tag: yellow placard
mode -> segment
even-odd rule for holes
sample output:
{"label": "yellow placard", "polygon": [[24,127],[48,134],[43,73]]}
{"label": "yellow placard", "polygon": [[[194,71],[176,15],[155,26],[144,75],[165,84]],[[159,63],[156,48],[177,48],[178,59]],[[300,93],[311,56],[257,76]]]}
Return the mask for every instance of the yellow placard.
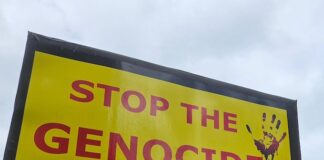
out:
{"label": "yellow placard", "polygon": [[91,159],[103,159],[116,160],[130,159],[134,160],[151,159],[155,160],[172,159],[195,160],[252,160],[269,159],[274,156],[274,160],[290,160],[290,143],[288,129],[287,111],[281,109],[257,104],[168,82],[112,68],[61,57],[36,51],[33,64],[31,77],[24,112],[16,159],[41,160],[58,159],[62,160]]}

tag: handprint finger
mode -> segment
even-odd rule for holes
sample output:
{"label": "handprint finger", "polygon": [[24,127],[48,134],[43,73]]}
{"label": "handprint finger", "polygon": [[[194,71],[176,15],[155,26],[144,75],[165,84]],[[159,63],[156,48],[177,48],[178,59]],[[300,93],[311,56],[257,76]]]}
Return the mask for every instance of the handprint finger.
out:
{"label": "handprint finger", "polygon": [[275,123],[274,122],[276,119],[276,115],[274,114],[273,113],[271,123]]}
{"label": "handprint finger", "polygon": [[279,141],[280,144],[282,141],[283,141],[287,134],[285,131]]}
{"label": "handprint finger", "polygon": [[262,116],[262,122],[263,120],[262,129],[265,129],[264,122],[265,124],[266,118],[266,113],[264,112]]}
{"label": "handprint finger", "polygon": [[273,113],[271,121],[270,130],[273,130],[274,124],[276,120],[276,115],[274,114]]}
{"label": "handprint finger", "polygon": [[280,129],[279,128],[281,124],[281,121],[279,119],[277,122],[276,129]]}
{"label": "handprint finger", "polygon": [[252,132],[249,126],[250,125],[246,125],[246,127],[249,133],[252,134]]}

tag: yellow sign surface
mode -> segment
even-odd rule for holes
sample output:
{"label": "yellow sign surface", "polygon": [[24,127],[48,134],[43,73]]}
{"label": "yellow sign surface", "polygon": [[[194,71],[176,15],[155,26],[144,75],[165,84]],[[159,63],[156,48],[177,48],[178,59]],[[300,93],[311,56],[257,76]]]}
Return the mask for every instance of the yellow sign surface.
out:
{"label": "yellow sign surface", "polygon": [[274,158],[274,160],[290,160],[290,143],[288,129],[287,114],[285,110],[257,104],[164,81],[112,68],[70,59],[36,51],[34,59],[31,77],[26,101],[16,157],[16,159],[41,160],[49,160],[53,159],[66,160],[86,159],[133,160],[151,159],[156,160],[180,159],[187,160],[260,160]]}

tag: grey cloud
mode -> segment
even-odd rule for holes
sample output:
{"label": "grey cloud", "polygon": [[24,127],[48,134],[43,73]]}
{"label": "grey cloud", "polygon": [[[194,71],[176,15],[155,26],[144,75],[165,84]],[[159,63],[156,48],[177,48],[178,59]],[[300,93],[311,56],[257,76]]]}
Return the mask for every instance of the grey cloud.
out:
{"label": "grey cloud", "polygon": [[148,1],[141,0],[127,1],[105,1],[101,0],[88,2],[74,1],[58,1],[36,0],[26,1],[12,0],[10,1],[0,1],[0,78],[1,87],[0,94],[1,121],[0,128],[0,149],[4,147],[14,100],[28,30],[114,52],[175,68],[262,91],[298,100],[299,108],[300,131],[302,139],[303,159],[320,159],[321,150],[324,146],[322,135],[324,130],[322,114],[324,112],[322,98],[324,94],[324,71],[324,60],[323,56],[324,48],[324,22],[322,18],[324,14],[323,8],[324,4],[323,0],[285,0],[263,1],[253,0],[241,1],[237,0],[227,1],[164,0]]}

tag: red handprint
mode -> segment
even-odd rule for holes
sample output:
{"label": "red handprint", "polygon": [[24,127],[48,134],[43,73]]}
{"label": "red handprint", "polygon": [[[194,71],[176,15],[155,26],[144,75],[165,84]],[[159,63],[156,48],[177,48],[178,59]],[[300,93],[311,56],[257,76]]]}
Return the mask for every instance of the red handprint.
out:
{"label": "red handprint", "polygon": [[275,153],[277,152],[280,144],[285,138],[287,134],[285,131],[278,140],[278,133],[280,128],[281,122],[278,118],[278,121],[277,118],[275,114],[272,115],[270,123],[266,123],[267,121],[267,114],[265,113],[263,113],[262,118],[262,123],[263,121],[262,128],[262,132],[263,134],[261,139],[257,139],[253,137],[252,131],[249,125],[246,125],[248,131],[252,136],[254,140],[254,143],[256,147],[264,156],[266,160],[274,160]]}

